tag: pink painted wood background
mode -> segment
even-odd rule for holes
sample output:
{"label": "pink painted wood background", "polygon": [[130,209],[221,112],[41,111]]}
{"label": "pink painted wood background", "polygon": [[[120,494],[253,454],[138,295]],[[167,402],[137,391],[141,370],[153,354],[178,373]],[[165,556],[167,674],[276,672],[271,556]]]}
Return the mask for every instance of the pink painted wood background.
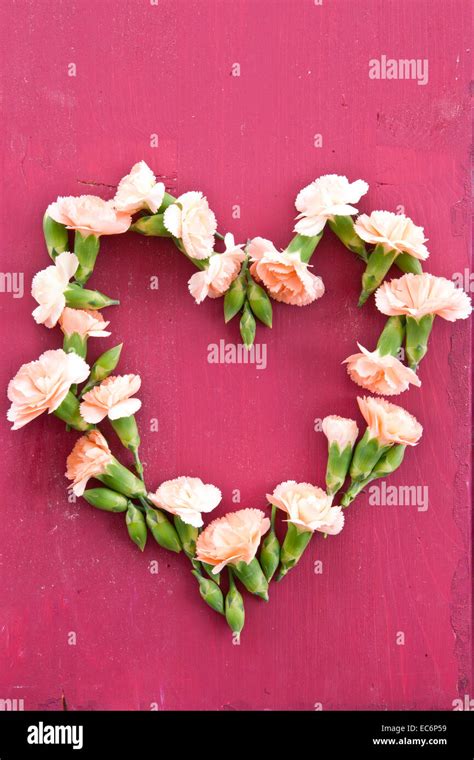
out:
{"label": "pink painted wood background", "polygon": [[[40,0],[4,0],[1,5],[4,109],[1,222],[2,271],[26,273],[24,299],[1,293],[1,387],[22,363],[61,343],[59,334],[34,325],[29,287],[32,274],[49,263],[40,232],[43,210],[59,194],[95,193],[111,198],[118,179],[142,157],[164,178],[171,193],[200,188],[207,194],[222,231],[232,230],[240,242],[259,233],[283,247],[291,236],[296,191],[322,173],[337,172],[368,180],[371,188],[360,210],[404,207],[430,237],[430,271],[450,278],[469,267],[468,110],[470,2],[435,0],[322,0],[220,0]],[[143,557],[129,541],[121,518],[66,501],[65,459],[75,439],[58,420],[45,418],[15,434],[2,425],[1,671],[0,697],[23,699],[25,708],[61,709],[63,694],[70,709],[312,709],[319,702],[323,709],[452,709],[452,700],[473,690],[470,680],[470,326],[437,321],[421,375],[423,385],[399,399],[426,427],[423,441],[389,483],[429,487],[429,508],[370,506],[364,495],[350,509],[343,534],[326,541],[316,538],[297,571],[272,590],[270,604],[247,600],[247,623],[240,646],[233,645],[225,622],[203,605],[185,559],[166,554],[150,541]],[[220,300],[197,307],[186,292],[191,266],[169,243],[130,235],[104,241],[92,285],[122,299],[121,307],[109,312],[113,336],[92,346],[93,353],[124,340],[122,371],[139,371],[143,379],[141,425],[149,485],[183,473],[201,476],[224,490],[223,512],[234,508],[232,490],[241,489],[241,506],[265,506],[264,493],[286,478],[324,483],[325,438],[313,429],[315,419],[330,413],[356,416],[356,389],[339,364],[359,340],[371,348],[384,321],[371,302],[361,311],[356,308],[361,264],[327,233],[314,258],[314,271],[323,277],[328,291],[321,301],[304,309],[276,306],[273,332],[260,329],[256,341],[267,343],[268,368],[208,364],[208,344],[238,341],[238,325],[222,323]],[[381,57],[429,59],[429,82],[369,80],[368,60]],[[159,276],[159,291],[149,290],[150,276]],[[150,418],[159,419],[159,432],[149,433]],[[159,560],[159,574],[148,571],[151,560]],[[315,559],[323,562],[323,574],[313,573]],[[322,134],[323,148],[313,147],[316,133]],[[151,134],[158,134],[159,148],[150,148]],[[241,219],[231,218],[234,205],[241,206]],[[240,63],[240,77],[231,76],[233,63]],[[68,645],[68,633],[76,632],[77,645]],[[70,62],[77,66],[77,76],[67,76]],[[405,645],[397,645],[397,633],[405,633]]]}

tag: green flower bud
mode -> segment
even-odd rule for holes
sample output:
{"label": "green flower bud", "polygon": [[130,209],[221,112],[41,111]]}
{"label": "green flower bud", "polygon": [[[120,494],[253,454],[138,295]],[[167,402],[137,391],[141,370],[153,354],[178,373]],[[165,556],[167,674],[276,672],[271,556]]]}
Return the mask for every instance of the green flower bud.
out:
{"label": "green flower bud", "polygon": [[214,610],[220,614],[224,615],[224,600],[222,592],[217,584],[211,580],[202,576],[197,570],[193,570],[192,573],[199,583],[199,591],[202,599]]}
{"label": "green flower bud", "polygon": [[413,256],[407,253],[400,253],[397,257],[395,262],[397,266],[401,271],[405,273],[422,274],[423,271],[421,261],[417,259]]}
{"label": "green flower bud", "polygon": [[94,426],[87,423],[80,414],[79,407],[79,402],[75,395],[70,390],[65,398],[59,406],[54,412],[55,416],[67,423],[71,427],[80,431],[86,431],[92,429]]}
{"label": "green flower bud", "polygon": [[366,479],[371,472],[373,468],[383,454],[387,451],[388,447],[381,444],[376,437],[372,437],[368,428],[367,428],[362,438],[357,445],[354,452],[350,469],[350,475],[353,481],[362,481]]}
{"label": "green flower bud", "polygon": [[371,476],[372,479],[383,477],[392,474],[395,470],[399,468],[403,461],[406,449],[406,445],[401,444],[397,444],[390,447],[382,456],[375,465],[372,471]]}
{"label": "green flower bud", "polygon": [[281,560],[280,571],[277,580],[280,581],[299,561],[310,541],[312,537],[313,533],[309,531],[304,531],[299,529],[292,523],[288,523],[287,532],[281,550]]}
{"label": "green flower bud", "polygon": [[198,528],[195,527],[184,522],[177,514],[174,518],[174,525],[182,546],[187,556],[193,559],[196,549],[196,543],[198,535]]}
{"label": "green flower bud", "polygon": [[402,316],[394,316],[389,317],[377,343],[377,349],[381,355],[397,355],[405,337],[405,318]]}
{"label": "green flower bud", "polygon": [[409,316],[406,317],[406,353],[408,364],[411,369],[416,370],[419,364],[428,351],[428,342],[434,321],[435,314],[427,314],[419,319]]}
{"label": "green flower bud", "polygon": [[343,507],[349,506],[356,497],[369,483],[378,478],[385,477],[395,471],[401,464],[404,458],[406,446],[401,444],[397,444],[388,448],[375,465],[370,474],[364,480],[352,482],[350,487],[346,493],[342,498],[341,503]]}
{"label": "green flower bud", "polygon": [[233,571],[237,577],[249,592],[258,596],[268,602],[268,583],[257,559],[255,558],[248,564],[242,561],[233,566]]}
{"label": "green flower bud", "polygon": [[140,445],[140,438],[135,417],[136,416],[132,415],[127,417],[122,417],[114,420],[110,420],[112,426],[119,438],[123,446],[133,452],[137,451]]}
{"label": "green flower bud", "polygon": [[103,380],[111,374],[118,364],[123,344],[121,343],[102,354],[97,360],[92,367],[88,381],[82,392],[82,395],[95,385]]}
{"label": "green flower bud", "polygon": [[260,563],[267,581],[270,582],[280,562],[280,545],[273,527],[270,530],[266,535],[262,542],[260,556]]}
{"label": "green flower bud", "polygon": [[95,488],[84,491],[83,498],[91,505],[99,509],[110,512],[123,512],[127,510],[129,502],[126,497],[110,489],[104,488]]}
{"label": "green flower bud", "polygon": [[63,350],[67,353],[73,352],[85,359],[87,355],[87,337],[84,337],[77,333],[73,333],[70,335],[65,335],[63,342]]}
{"label": "green flower bud", "polygon": [[256,322],[247,300],[244,305],[240,322],[240,332],[243,342],[247,349],[250,349],[254,343],[256,331]]}
{"label": "green flower bud", "polygon": [[354,226],[354,222],[351,216],[337,215],[332,219],[328,219],[329,226],[334,233],[344,245],[347,248],[358,255],[364,262],[368,262],[368,256],[364,241],[356,234]]}
{"label": "green flower bud", "polygon": [[241,274],[232,282],[224,297],[224,317],[227,324],[241,309],[244,303],[246,293],[245,276]]}
{"label": "green flower bud", "polygon": [[85,289],[79,285],[72,283],[66,289],[64,293],[66,299],[66,303],[70,308],[99,310],[108,306],[116,305],[120,304],[119,300],[110,299],[109,297],[97,291]]}
{"label": "green flower bud", "polygon": [[317,246],[322,238],[324,230],[315,236],[306,236],[298,234],[291,240],[286,250],[289,253],[298,253],[302,262],[307,263],[309,262]]}
{"label": "green flower bud", "polygon": [[114,490],[130,498],[146,497],[146,489],[143,481],[138,478],[129,470],[122,465],[117,459],[113,458],[113,460],[105,469],[104,474],[95,477],[113,490]]}
{"label": "green flower bud", "polygon": [[343,485],[345,480],[351,463],[353,446],[349,443],[341,453],[339,446],[336,442],[332,442],[329,446],[328,451],[328,458],[326,472],[326,484],[328,494],[335,495]]}
{"label": "green flower bud", "polygon": [[131,225],[130,230],[137,233],[147,236],[171,237],[171,233],[165,228],[163,220],[165,215],[161,213],[140,217],[135,223]]}
{"label": "green flower bud", "polygon": [[165,515],[159,510],[148,508],[146,514],[146,522],[153,536],[159,545],[168,550],[178,553],[182,550],[178,535],[174,527]]}
{"label": "green flower bud", "polygon": [[370,295],[379,287],[390,268],[394,262],[398,254],[396,250],[385,251],[383,245],[377,245],[373,252],[370,254],[366,268],[362,278],[362,291],[360,296],[358,305],[361,306],[365,303]]}
{"label": "green flower bud", "polygon": [[242,596],[236,587],[232,572],[229,566],[229,590],[226,596],[225,603],[225,615],[227,622],[233,633],[240,633],[244,627],[245,619],[244,601]]}
{"label": "green flower bud", "polygon": [[48,252],[53,261],[59,253],[68,250],[68,231],[64,225],[57,222],[50,217],[45,213],[43,220],[43,228],[44,236]]}
{"label": "green flower bud", "polygon": [[74,248],[74,252],[79,260],[79,266],[76,272],[75,277],[76,281],[83,285],[89,278],[93,271],[100,247],[100,239],[93,234],[84,237],[82,233],[76,230]]}
{"label": "green flower bud", "polygon": [[272,328],[272,306],[269,298],[265,290],[252,279],[249,277],[247,288],[247,296],[248,302],[253,313],[260,321],[268,327]]}
{"label": "green flower bud", "polygon": [[145,547],[147,538],[147,529],[143,513],[135,506],[130,502],[126,514],[126,522],[128,533],[133,542],[138,546],[141,551],[143,551]]}

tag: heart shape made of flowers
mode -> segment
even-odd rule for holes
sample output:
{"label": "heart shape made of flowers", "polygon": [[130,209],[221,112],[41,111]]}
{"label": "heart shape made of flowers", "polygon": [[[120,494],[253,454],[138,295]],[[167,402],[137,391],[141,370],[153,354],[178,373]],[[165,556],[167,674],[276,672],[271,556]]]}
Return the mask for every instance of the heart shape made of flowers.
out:
{"label": "heart shape made of flowers", "polygon": [[[65,421],[67,429],[81,432],[68,458],[66,475],[75,494],[100,510],[124,514],[129,538],[143,551],[150,533],[162,549],[187,555],[203,601],[225,618],[233,633],[239,636],[245,621],[244,600],[238,585],[266,601],[273,576],[280,580],[297,564],[314,534],[337,535],[344,527],[344,511],[372,480],[390,475],[401,465],[407,448],[417,445],[422,435],[422,425],[404,409],[379,396],[394,396],[421,384],[417,368],[427,352],[429,337],[436,315],[451,322],[468,317],[472,310],[470,298],[450,280],[423,272],[422,264],[429,256],[423,229],[406,216],[382,210],[359,215],[355,205],[368,190],[366,181],[325,174],[301,190],[296,199],[295,236],[282,252],[262,236],[237,245],[232,234],[219,235],[216,220],[203,193],[192,191],[173,198],[146,164],[141,161],[120,181],[114,198],[107,201],[95,196],[59,197],[46,211],[42,227],[52,264],[33,277],[32,294],[38,305],[32,312],[36,322],[52,329],[58,324],[63,334],[63,348],[44,352],[38,359],[23,365],[8,385],[9,419],[17,431],[46,411]],[[204,518],[222,502],[221,490],[197,477],[181,476],[161,483],[155,491],[148,490],[139,454],[140,436],[135,414],[141,409],[139,374],[116,375],[122,344],[103,353],[91,366],[87,361],[88,340],[111,335],[100,310],[120,302],[85,286],[94,270],[102,237],[130,231],[147,236],[169,238],[197,269],[188,282],[189,293],[199,305],[207,298],[223,297],[223,312],[226,323],[240,314],[240,332],[245,349],[252,350],[258,322],[269,329],[272,325],[272,300],[305,307],[324,295],[323,280],[311,271],[311,258],[327,227],[364,263],[360,307],[375,293],[375,305],[388,319],[374,350],[363,347],[343,361],[353,382],[375,395],[356,399],[367,427],[360,439],[357,421],[332,414],[324,419],[321,427],[328,441],[325,490],[307,482],[284,481],[265,497],[270,511],[248,508],[231,512],[204,525]],[[132,454],[135,473],[113,455],[99,426],[107,417],[122,444]],[[280,544],[275,527],[277,512],[285,515],[286,533]],[[400,278],[383,282],[393,263],[404,273]],[[350,482],[338,505],[333,502],[349,476]],[[220,579],[225,568],[229,577],[225,593]],[[70,252],[69,231],[74,231],[74,252]],[[87,488],[90,478],[100,481],[100,487]],[[216,238],[222,240],[224,251],[216,252]]]}

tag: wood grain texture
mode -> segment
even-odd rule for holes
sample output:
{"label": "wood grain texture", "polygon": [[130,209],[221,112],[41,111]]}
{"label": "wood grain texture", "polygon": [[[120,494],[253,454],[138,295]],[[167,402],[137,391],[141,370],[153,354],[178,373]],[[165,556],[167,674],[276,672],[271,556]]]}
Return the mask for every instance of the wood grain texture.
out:
{"label": "wood grain texture", "polygon": [[[428,270],[449,277],[469,269],[469,80],[470,4],[461,0],[322,0],[160,0],[156,6],[145,0],[3,0],[2,13],[4,139],[2,220],[2,271],[25,273],[25,298],[0,293],[2,388],[22,363],[59,344],[59,334],[34,325],[29,285],[32,275],[48,263],[41,236],[42,211],[57,195],[96,193],[111,198],[117,182],[133,163],[143,157],[176,193],[198,188],[206,193],[222,230],[232,230],[240,242],[259,233],[283,247],[291,236],[296,191],[320,174],[336,172],[371,184],[360,210],[401,207],[426,229],[431,253]],[[247,601],[247,624],[239,646],[234,646],[224,622],[202,605],[185,559],[167,555],[150,542],[143,557],[129,542],[120,516],[98,513],[83,502],[67,503],[64,461],[75,439],[58,420],[44,418],[14,435],[2,426],[2,597],[0,698],[24,699],[25,709],[60,709],[63,694],[70,709],[315,709],[451,709],[455,697],[471,692],[470,445],[470,324],[437,321],[421,375],[423,388],[410,390],[399,401],[422,421],[426,434],[389,484],[428,486],[430,508],[370,506],[365,495],[355,501],[341,536],[313,542],[298,570],[273,589],[269,604]],[[304,309],[276,306],[273,332],[260,330],[256,340],[267,343],[268,367],[208,364],[208,344],[238,341],[238,325],[223,326],[221,300],[196,306],[186,292],[191,266],[168,242],[127,236],[104,241],[92,285],[122,299],[121,307],[110,312],[113,337],[92,346],[95,353],[124,339],[122,370],[143,375],[143,455],[150,485],[186,472],[219,485],[225,497],[221,512],[233,509],[232,491],[240,488],[242,506],[264,506],[264,494],[285,478],[323,483],[326,441],[313,422],[329,413],[356,416],[356,390],[340,364],[359,340],[371,348],[384,321],[371,302],[362,311],[356,308],[361,265],[327,233],[313,259],[315,273],[322,275],[328,291],[322,300]],[[368,60],[382,56],[429,60],[429,82],[369,80]],[[150,276],[159,276],[159,291],[149,290]],[[151,560],[159,559],[159,574],[149,574]],[[149,432],[151,418],[159,419],[159,432]],[[150,148],[150,134],[159,135],[159,148]],[[315,559],[323,562],[323,574],[313,573]],[[323,135],[323,148],[313,147],[316,133]],[[241,219],[231,218],[234,205],[241,206]],[[76,63],[77,76],[68,76],[68,64]],[[69,631],[77,634],[76,646],[68,645]],[[240,77],[232,76],[232,64],[240,63]],[[405,645],[396,645],[398,632],[405,633]]]}

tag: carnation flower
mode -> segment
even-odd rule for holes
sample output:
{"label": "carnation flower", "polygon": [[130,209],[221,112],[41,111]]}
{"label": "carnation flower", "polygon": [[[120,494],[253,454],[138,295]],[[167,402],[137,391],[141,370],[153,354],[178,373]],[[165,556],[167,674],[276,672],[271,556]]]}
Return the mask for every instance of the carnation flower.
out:
{"label": "carnation flower", "polygon": [[81,415],[86,422],[96,424],[107,417],[112,421],[135,414],[141,407],[141,400],[132,397],[139,389],[141,385],[141,378],[133,373],[128,375],[116,376],[111,375],[89,391],[84,394],[80,409]]}
{"label": "carnation flower", "polygon": [[413,370],[406,366],[394,356],[390,354],[381,355],[378,350],[371,352],[358,343],[361,353],[353,354],[343,361],[347,364],[347,370],[350,377],[355,383],[373,393],[389,396],[399,394],[407,390],[410,384],[420,387],[421,381]]}
{"label": "carnation flower", "polygon": [[166,481],[160,485],[156,492],[148,494],[148,498],[156,506],[181,518],[183,522],[197,528],[203,525],[202,513],[208,513],[215,509],[222,499],[221,491],[213,485],[204,483],[200,478],[182,476],[172,480]]}
{"label": "carnation flower", "polygon": [[114,200],[115,207],[118,211],[133,215],[142,209],[148,209],[154,214],[157,212],[163,201],[165,190],[165,185],[161,182],[157,182],[153,172],[144,161],[140,161],[133,166],[129,174],[122,178],[119,184]]}
{"label": "carnation flower", "polygon": [[22,366],[9,384],[7,394],[11,404],[7,414],[8,421],[13,422],[12,430],[19,429],[46,411],[50,413],[56,411],[68,394],[71,385],[83,382],[89,374],[89,367],[85,361],[75,353],[66,353],[61,349],[45,351],[38,359]]}
{"label": "carnation flower", "polygon": [[251,274],[256,280],[264,285],[274,300],[293,305],[304,306],[321,297],[324,293],[324,286],[321,278],[312,274],[308,269],[308,263],[302,261],[298,252],[291,253],[287,251],[279,252],[271,241],[258,237],[252,240],[247,248],[250,258],[253,262],[250,269]]}
{"label": "carnation flower", "polygon": [[190,191],[178,197],[176,201],[166,209],[163,220],[165,228],[176,238],[181,240],[185,251],[190,257],[199,260],[208,258],[212,254],[214,245],[214,237],[217,227],[215,215],[210,209],[207,200],[201,192]]}
{"label": "carnation flower", "polygon": [[255,557],[261,538],[270,528],[270,521],[260,509],[244,509],[226,514],[226,515],[211,522],[198,537],[196,548],[197,552],[196,556],[198,560],[214,566],[213,573],[217,574],[228,564],[235,565],[241,562],[249,565]]}
{"label": "carnation flower", "polygon": [[188,283],[189,291],[199,305],[206,297],[215,298],[223,295],[228,289],[238,274],[246,254],[242,250],[243,244],[235,245],[234,236],[230,233],[226,233],[224,240],[227,249],[222,253],[216,253],[210,256],[207,268],[192,275]]}
{"label": "carnation flower", "polygon": [[333,175],[325,175],[320,177],[300,191],[295,202],[296,209],[301,213],[296,217],[298,221],[293,229],[298,233],[307,236],[316,236],[322,231],[327,220],[337,216],[342,216],[357,213],[357,208],[350,204],[357,203],[368,190],[368,184],[362,180],[358,180],[352,183],[345,176]]}
{"label": "carnation flower", "polygon": [[83,237],[119,234],[126,232],[130,226],[132,220],[130,214],[115,210],[114,201],[105,201],[99,197],[90,195],[84,195],[77,197],[60,197],[48,207],[46,214],[57,222],[64,225],[69,229],[76,230],[81,233]]}

